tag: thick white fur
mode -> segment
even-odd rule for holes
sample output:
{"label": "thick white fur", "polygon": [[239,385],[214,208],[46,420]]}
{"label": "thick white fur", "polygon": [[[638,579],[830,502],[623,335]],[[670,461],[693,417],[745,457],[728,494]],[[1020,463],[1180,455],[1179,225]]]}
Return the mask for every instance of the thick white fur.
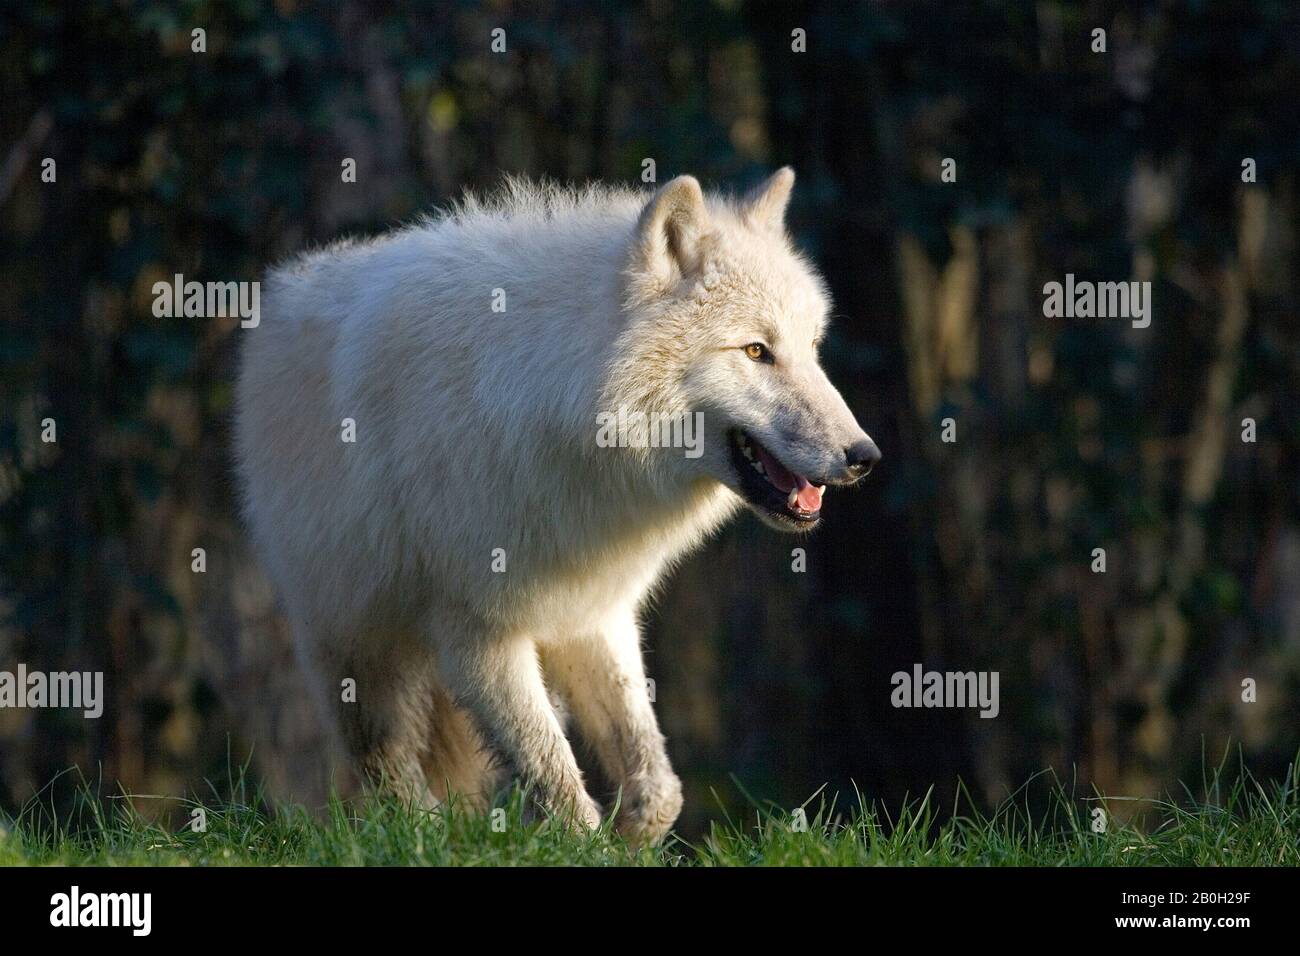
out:
{"label": "thick white fur", "polygon": [[[705,197],[692,177],[676,178],[653,196],[601,188],[574,191],[513,181],[491,201],[466,200],[446,215],[369,242],[343,243],[302,256],[268,275],[260,327],[247,330],[237,396],[237,456],[253,543],[282,600],[323,713],[367,774],[432,802],[454,791],[481,805],[499,782],[495,755],[531,784],[544,808],[590,826],[598,820],[552,698],[559,698],[621,792],[620,828],[636,841],[658,840],[669,830],[681,807],[681,792],[646,692],[637,625],[638,608],[669,567],[739,508],[725,431],[739,424],[802,474],[828,474],[862,432],[818,365],[815,348],[829,307],[821,282],[788,243],[781,220],[794,175],[784,169],[744,201]],[[690,460],[679,449],[598,448],[596,414],[622,406],[645,411],[705,413],[704,455]],[[753,362],[742,347],[765,341],[779,358],[775,366]],[[357,703],[341,701],[343,679],[356,680]],[[340,440],[345,418],[356,420],[356,443]],[[506,312],[490,309],[497,288],[505,290]],[[504,550],[505,571],[493,571],[495,548]]]}

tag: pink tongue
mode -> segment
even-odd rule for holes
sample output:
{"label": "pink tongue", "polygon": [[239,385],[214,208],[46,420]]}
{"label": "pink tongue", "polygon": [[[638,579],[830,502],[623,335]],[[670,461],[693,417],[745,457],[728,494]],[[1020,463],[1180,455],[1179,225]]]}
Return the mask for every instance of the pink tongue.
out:
{"label": "pink tongue", "polygon": [[767,452],[763,447],[757,446],[758,453],[762,462],[767,477],[779,490],[787,494],[796,485],[796,477]]}
{"label": "pink tongue", "polygon": [[799,508],[807,512],[815,512],[820,510],[822,494],[818,488],[813,486],[802,476],[792,473],[760,446],[756,447],[768,478],[779,490],[788,495],[791,489],[798,487],[797,503]]}
{"label": "pink tongue", "polygon": [[797,500],[799,506],[803,511],[814,512],[820,510],[821,505],[822,493],[820,489],[810,484],[803,478],[799,476],[800,489]]}

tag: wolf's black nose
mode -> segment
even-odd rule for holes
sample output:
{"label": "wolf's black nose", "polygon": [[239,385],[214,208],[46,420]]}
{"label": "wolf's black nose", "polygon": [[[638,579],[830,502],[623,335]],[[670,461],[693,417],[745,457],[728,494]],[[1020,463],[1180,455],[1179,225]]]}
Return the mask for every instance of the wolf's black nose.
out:
{"label": "wolf's black nose", "polygon": [[865,438],[845,450],[847,468],[855,480],[869,474],[874,466],[881,460],[881,453],[875,443],[869,438]]}

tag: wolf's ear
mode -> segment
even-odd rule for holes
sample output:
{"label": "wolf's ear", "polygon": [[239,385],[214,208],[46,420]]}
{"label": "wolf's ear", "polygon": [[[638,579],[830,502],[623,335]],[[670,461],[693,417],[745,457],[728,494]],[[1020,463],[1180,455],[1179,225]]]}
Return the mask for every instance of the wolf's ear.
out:
{"label": "wolf's ear", "polygon": [[784,228],[784,215],[792,190],[795,178],[793,169],[787,166],[780,169],[749,193],[745,201],[744,217],[754,227],[780,233]]}
{"label": "wolf's ear", "polygon": [[710,233],[710,221],[700,184],[694,176],[681,175],[666,183],[650,200],[641,214],[637,229],[637,255],[641,267],[666,283],[671,281],[674,275],[688,275],[701,265],[704,239]]}

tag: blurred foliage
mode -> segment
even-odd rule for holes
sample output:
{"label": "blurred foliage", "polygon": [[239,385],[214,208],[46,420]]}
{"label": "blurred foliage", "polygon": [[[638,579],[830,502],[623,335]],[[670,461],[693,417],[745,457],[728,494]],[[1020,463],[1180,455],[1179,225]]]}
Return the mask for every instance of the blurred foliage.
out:
{"label": "blurred foliage", "polygon": [[[1111,792],[1154,793],[1200,762],[1203,741],[1242,740],[1258,772],[1279,775],[1300,744],[1294,713],[1300,674],[1300,563],[1296,175],[1300,150],[1300,15],[1286,2],[997,3],[609,2],[443,4],[33,0],[0,13],[0,209],[0,668],[105,670],[109,709],[93,723],[55,711],[0,711],[0,803],[13,807],[71,763],[140,792],[177,793],[252,748],[267,779],[293,779],[293,710],[307,704],[268,679],[284,666],[227,606],[239,559],[227,449],[233,321],[154,318],[149,289],[159,278],[254,279],[272,260],[345,233],[375,233],[512,170],[567,180],[639,181],[643,158],[654,158],[660,181],[681,171],[736,189],[787,162],[800,174],[790,226],[825,271],[838,304],[826,362],[886,456],[863,492],[835,499],[802,574],[790,574],[790,543],[745,519],[681,570],[653,616],[650,665],[666,730],[697,820],[732,771],[754,792],[790,802],[826,782],[895,801],[961,774],[987,802],[1045,765]],[[889,675],[919,660],[928,668],[1001,671],[1002,716],[891,708]],[[1153,325],[1042,316],[1041,285],[1070,273],[1097,280],[1148,279],[1155,289]],[[190,550],[212,549],[207,575],[190,573]],[[1243,677],[1259,681],[1259,703],[1240,702]],[[1092,548],[1107,548],[1107,574],[1089,571]],[[358,184],[340,182],[343,157],[357,160]],[[1258,421],[1257,443],[1239,441],[1242,418]],[[1107,28],[1108,52],[1090,51],[1095,26]],[[506,29],[507,53],[489,51],[493,28]],[[957,443],[939,441],[942,420],[957,420]],[[792,29],[807,30],[807,53],[791,52]],[[57,422],[57,444],[39,441],[45,417]],[[1258,163],[1258,183],[1241,182],[1245,156]],[[942,158],[956,159],[957,182],[940,180]],[[57,182],[41,182],[43,158],[57,161]],[[193,28],[206,30],[206,53],[191,52]]]}

